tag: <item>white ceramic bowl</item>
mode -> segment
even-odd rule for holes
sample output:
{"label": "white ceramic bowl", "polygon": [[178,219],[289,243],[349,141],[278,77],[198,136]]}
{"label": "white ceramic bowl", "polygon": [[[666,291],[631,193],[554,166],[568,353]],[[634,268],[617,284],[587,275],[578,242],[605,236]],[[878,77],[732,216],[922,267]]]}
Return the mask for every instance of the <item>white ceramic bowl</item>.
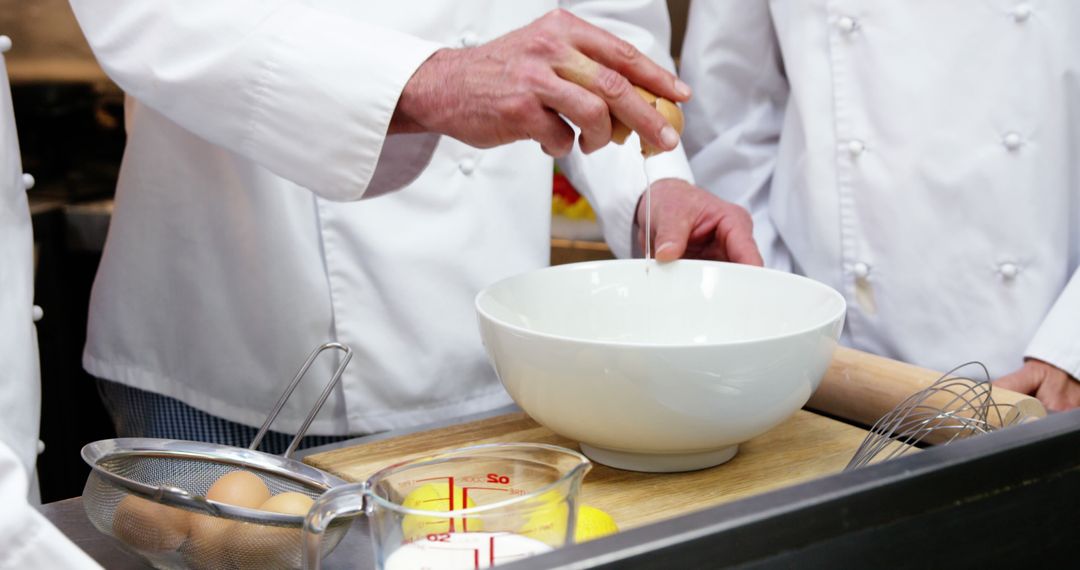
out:
{"label": "white ceramic bowl", "polygon": [[484,290],[475,298],[482,338],[499,378],[516,403],[535,420],[557,433],[580,442],[582,451],[597,462],[624,469],[658,472],[692,470],[720,464],[734,456],[740,444],[778,425],[806,403],[827,368],[844,322],[846,303],[838,292],[816,281],[788,273],[729,263],[684,260],[660,265],[639,260],[618,260],[555,266],[505,279]]}

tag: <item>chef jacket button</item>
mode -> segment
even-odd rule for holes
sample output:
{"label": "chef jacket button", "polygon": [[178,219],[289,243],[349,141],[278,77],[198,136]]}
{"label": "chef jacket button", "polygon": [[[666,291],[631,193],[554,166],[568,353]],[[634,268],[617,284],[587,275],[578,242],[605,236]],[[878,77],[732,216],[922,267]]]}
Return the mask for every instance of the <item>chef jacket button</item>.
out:
{"label": "chef jacket button", "polygon": [[37,443],[37,454],[40,455],[45,451],[45,445],[43,441],[39,439]]}
{"label": "chef jacket button", "polygon": [[1026,22],[1030,17],[1032,13],[1032,9],[1030,5],[1025,2],[1014,7],[1012,11],[1012,16],[1015,22],[1020,23]]}
{"label": "chef jacket button", "polygon": [[1020,134],[1015,132],[1007,132],[1002,139],[1002,143],[1005,147],[1007,149],[1011,151],[1015,151],[1019,149],[1022,144],[1022,140]]}
{"label": "chef jacket button", "polygon": [[858,27],[858,22],[854,18],[847,16],[842,16],[836,20],[836,27],[842,32],[846,34],[855,31]]}
{"label": "chef jacket button", "polygon": [[869,276],[870,270],[870,266],[863,262],[858,262],[853,265],[853,272],[857,279],[864,279]]}
{"label": "chef jacket button", "polygon": [[1001,276],[1006,279],[1009,280],[1013,279],[1018,274],[1019,270],[1018,266],[1011,262],[1004,262],[999,265],[998,270]]}
{"label": "chef jacket button", "polygon": [[43,309],[37,305],[33,305],[32,310],[32,318],[34,322],[39,322],[43,318],[44,314]]}
{"label": "chef jacket button", "polygon": [[857,157],[862,154],[865,150],[865,145],[862,141],[858,140],[850,140],[847,146],[848,151],[852,157]]}
{"label": "chef jacket button", "polygon": [[11,49],[12,45],[12,42],[9,36],[4,35],[0,35],[0,53],[4,53]]}
{"label": "chef jacket button", "polygon": [[22,182],[25,190],[29,190],[33,188],[36,182],[34,177],[29,173],[22,173]]}
{"label": "chef jacket button", "polygon": [[462,37],[460,41],[463,47],[474,47],[480,44],[478,36],[472,32],[466,32]]}
{"label": "chef jacket button", "polygon": [[476,164],[474,160],[469,158],[460,161],[459,168],[462,173],[466,175],[471,175],[474,171],[476,167]]}

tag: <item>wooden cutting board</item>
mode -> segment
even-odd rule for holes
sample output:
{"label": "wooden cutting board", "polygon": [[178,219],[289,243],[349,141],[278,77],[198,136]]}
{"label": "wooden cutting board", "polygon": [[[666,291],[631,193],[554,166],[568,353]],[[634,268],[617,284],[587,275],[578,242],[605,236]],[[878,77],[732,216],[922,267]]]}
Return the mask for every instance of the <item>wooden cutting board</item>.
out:
{"label": "wooden cutting board", "polygon": [[[596,464],[586,478],[582,490],[583,502],[608,512],[624,530],[842,471],[866,435],[866,431],[801,409],[785,423],[742,445],[738,454],[726,464],[700,471],[669,474],[653,474],[623,471]],[[497,442],[540,442],[578,449],[577,444],[553,433],[532,420],[525,413],[514,413],[369,443],[308,456],[304,462],[351,481],[361,481],[383,467],[411,458],[468,445]]]}

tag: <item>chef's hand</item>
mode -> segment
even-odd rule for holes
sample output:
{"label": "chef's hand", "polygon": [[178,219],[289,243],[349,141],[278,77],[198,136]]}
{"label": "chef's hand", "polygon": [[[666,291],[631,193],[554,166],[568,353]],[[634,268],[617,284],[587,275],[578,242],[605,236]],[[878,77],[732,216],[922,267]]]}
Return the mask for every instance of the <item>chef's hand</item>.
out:
{"label": "chef's hand", "polygon": [[599,149],[611,141],[612,115],[622,121],[649,143],[668,151],[678,144],[678,132],[631,88],[635,84],[674,101],[686,101],[691,93],[689,87],[634,48],[631,44],[563,10],[554,10],[530,24],[475,48],[439,50],[420,66],[404,88],[391,123],[390,132],[435,132],[448,135],[476,147],[487,148],[525,139],[537,140],[548,155],[563,156],[573,148],[574,132],[561,115],[581,128],[580,145],[585,153]]}
{"label": "chef's hand", "polygon": [[[657,261],[669,261],[681,258],[720,260],[760,266],[764,263],[752,236],[752,220],[747,211],[681,179],[668,178],[653,182],[651,195],[652,215],[651,221],[653,254]],[[639,227],[638,239],[644,251],[646,201],[643,195],[638,204],[636,219]]]}
{"label": "chef's hand", "polygon": [[1046,362],[1035,359],[1026,359],[1022,368],[995,381],[993,385],[1017,392],[1033,396],[1042,402],[1048,410],[1063,411],[1080,407],[1080,383],[1064,371]]}

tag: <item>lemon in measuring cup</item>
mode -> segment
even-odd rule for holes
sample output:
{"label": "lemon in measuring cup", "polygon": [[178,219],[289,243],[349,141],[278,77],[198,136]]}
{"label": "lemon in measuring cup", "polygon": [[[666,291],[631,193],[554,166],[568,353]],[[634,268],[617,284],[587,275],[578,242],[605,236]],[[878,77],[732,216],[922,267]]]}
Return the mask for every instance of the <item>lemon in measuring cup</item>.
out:
{"label": "lemon in measuring cup", "polygon": [[[465,496],[463,489],[455,486],[452,499],[448,483],[430,483],[418,487],[409,493],[402,502],[403,507],[420,510],[445,512],[465,508],[472,508],[477,506],[473,499]],[[454,532],[477,531],[482,530],[481,521],[474,519],[455,517],[456,518],[406,514],[403,518],[402,523],[403,535],[406,541],[417,540],[431,534]]]}

